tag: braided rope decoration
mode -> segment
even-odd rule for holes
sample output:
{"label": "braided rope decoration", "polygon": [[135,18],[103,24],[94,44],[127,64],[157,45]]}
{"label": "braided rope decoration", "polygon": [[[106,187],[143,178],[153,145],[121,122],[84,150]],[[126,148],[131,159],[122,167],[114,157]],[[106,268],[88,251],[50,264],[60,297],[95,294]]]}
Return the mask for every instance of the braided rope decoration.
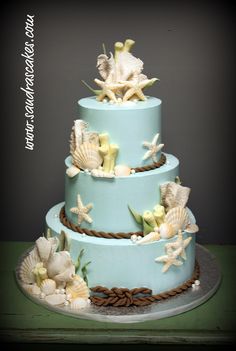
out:
{"label": "braided rope decoration", "polygon": [[166,156],[162,153],[159,161],[154,163],[150,165],[139,167],[133,168],[132,166],[132,170],[135,170],[135,173],[144,172],[156,169],[156,168],[160,168],[162,166],[166,163]]}
{"label": "braided rope decoration", "polygon": [[65,207],[64,205],[61,209],[59,216],[61,223],[68,228],[72,230],[81,234],[85,233],[86,235],[91,236],[110,239],[130,239],[133,234],[137,235],[138,236],[143,236],[143,232],[139,231],[140,232],[127,232],[129,233],[119,232],[117,233],[100,231],[90,230],[86,228],[82,228],[79,226],[74,224],[67,219],[65,211]]}
{"label": "braided rope decoration", "polygon": [[93,293],[97,293],[104,296],[98,296],[94,295],[89,297],[92,303],[98,306],[128,307],[129,306],[146,306],[152,303],[167,299],[173,296],[175,296],[185,291],[199,278],[200,274],[200,267],[196,261],[194,273],[192,277],[184,283],[176,288],[160,294],[152,295],[152,290],[144,287],[130,290],[126,288],[115,288],[109,289],[105,287],[99,286],[94,287],[90,289]]}

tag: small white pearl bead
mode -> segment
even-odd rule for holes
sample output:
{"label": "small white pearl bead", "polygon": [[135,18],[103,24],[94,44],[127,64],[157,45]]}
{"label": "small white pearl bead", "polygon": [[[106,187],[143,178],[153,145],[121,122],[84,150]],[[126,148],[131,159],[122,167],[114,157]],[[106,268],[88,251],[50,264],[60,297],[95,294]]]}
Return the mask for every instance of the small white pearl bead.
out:
{"label": "small white pearl bead", "polygon": [[60,288],[60,293],[63,294],[65,293],[65,289],[63,287],[61,290]]}
{"label": "small white pearl bead", "polygon": [[136,172],[133,168],[131,171],[131,174],[135,174]]}
{"label": "small white pearl bead", "polygon": [[68,300],[67,302],[66,300],[64,303],[65,306],[68,306],[69,304]]}
{"label": "small white pearl bead", "polygon": [[192,288],[195,288],[195,284],[192,284]]}
{"label": "small white pearl bead", "polygon": [[103,103],[107,103],[108,101],[108,100],[104,98],[103,101]]}
{"label": "small white pearl bead", "polygon": [[71,294],[67,294],[66,297],[67,300],[69,300],[73,297],[72,296]]}
{"label": "small white pearl bead", "polygon": [[199,280],[195,280],[195,285],[198,286],[200,285],[200,281]]}
{"label": "small white pearl bead", "polygon": [[131,241],[134,242],[137,240],[137,235],[133,234],[131,237]]}
{"label": "small white pearl bead", "polygon": [[58,290],[57,288],[55,291],[55,294],[59,294],[60,292],[59,288]]}
{"label": "small white pearl bead", "polygon": [[112,100],[109,101],[110,104],[114,104],[114,101]]}
{"label": "small white pearl bead", "polygon": [[119,97],[117,100],[118,103],[121,103],[122,101],[121,97],[120,99]]}
{"label": "small white pearl bead", "polygon": [[142,239],[142,236],[138,236],[137,238],[137,242],[138,241]]}

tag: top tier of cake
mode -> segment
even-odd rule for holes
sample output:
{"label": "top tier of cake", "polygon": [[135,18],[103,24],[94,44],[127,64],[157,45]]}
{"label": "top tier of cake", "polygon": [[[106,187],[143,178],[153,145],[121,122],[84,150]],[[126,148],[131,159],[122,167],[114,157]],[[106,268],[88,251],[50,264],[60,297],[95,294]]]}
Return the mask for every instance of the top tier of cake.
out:
{"label": "top tier of cake", "polygon": [[[110,138],[110,142],[119,145],[119,150],[117,158],[117,164],[124,164],[133,167],[137,167],[153,163],[152,159],[143,160],[143,156],[147,150],[143,145],[143,141],[151,142],[156,134],[159,133],[158,144],[161,142],[161,100],[154,97],[148,97],[147,100],[134,102],[130,101],[122,104],[111,104],[107,102],[104,103],[97,101],[95,97],[82,98],[78,103],[79,107],[79,118],[88,123],[90,131],[95,131],[99,133],[108,133]],[[157,161],[160,157],[161,151],[157,155]]]}

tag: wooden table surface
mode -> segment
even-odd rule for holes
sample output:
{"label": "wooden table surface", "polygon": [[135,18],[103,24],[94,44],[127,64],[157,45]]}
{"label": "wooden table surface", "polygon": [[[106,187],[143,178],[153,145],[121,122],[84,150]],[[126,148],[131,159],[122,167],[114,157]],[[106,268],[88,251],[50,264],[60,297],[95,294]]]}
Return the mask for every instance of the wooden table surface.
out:
{"label": "wooden table surface", "polygon": [[153,321],[129,324],[121,324],[91,321],[79,319],[52,312],[32,302],[18,289],[14,276],[14,270],[18,259],[23,252],[34,244],[22,242],[2,242],[0,262],[1,281],[0,298],[1,303],[0,316],[0,337],[2,341],[9,342],[62,343],[121,344],[144,343],[153,344],[157,343],[166,344],[230,344],[235,342],[235,302],[236,298],[235,289],[236,246],[205,245],[205,247],[215,255],[222,269],[222,281],[219,289],[208,301],[194,309],[176,316]]}

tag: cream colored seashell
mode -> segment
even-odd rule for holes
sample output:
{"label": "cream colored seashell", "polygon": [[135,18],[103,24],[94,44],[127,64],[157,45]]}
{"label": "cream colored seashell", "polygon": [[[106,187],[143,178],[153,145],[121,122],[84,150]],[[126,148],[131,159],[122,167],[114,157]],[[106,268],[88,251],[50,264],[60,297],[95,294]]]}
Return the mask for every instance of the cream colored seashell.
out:
{"label": "cream colored seashell", "polygon": [[98,168],[98,167],[102,164],[103,160],[100,154],[96,145],[89,143],[84,143],[77,148],[76,149],[73,154],[73,159],[74,165],[84,170],[86,169],[90,170]]}
{"label": "cream colored seashell", "polygon": [[76,275],[75,274],[72,281],[67,283],[66,290],[66,294],[70,294],[73,300],[74,299],[79,297],[82,298],[88,298],[89,296],[89,289],[86,283],[80,276]]}
{"label": "cream colored seashell", "polygon": [[48,295],[45,297],[45,301],[51,305],[56,306],[56,305],[60,305],[64,304],[65,300],[66,302],[66,298],[65,294],[50,294],[52,295]]}
{"label": "cream colored seashell", "polygon": [[35,268],[36,264],[40,262],[40,259],[36,249],[34,248],[25,258],[22,263],[19,269],[19,276],[21,281],[27,284],[30,284],[35,283],[35,277],[32,271]]}
{"label": "cream colored seashell", "polygon": [[[173,236],[177,234],[178,230],[185,230],[189,223],[189,219],[188,214],[186,208],[179,207],[175,207],[175,208],[170,209],[167,213],[165,217],[165,223],[163,223],[160,227],[160,231],[161,235],[165,232],[169,238],[170,237]],[[169,226],[168,231],[167,228],[168,226],[165,227],[165,231],[161,228],[164,224],[168,224]]]}
{"label": "cream colored seashell", "polygon": [[172,225],[167,223],[162,223],[159,228],[159,232],[162,239],[168,239],[174,236],[175,235],[175,231]]}
{"label": "cream colored seashell", "polygon": [[191,233],[195,233],[199,231],[199,229],[198,225],[194,224],[190,224],[186,227],[188,228],[185,228],[185,232]]}
{"label": "cream colored seashell", "polygon": [[75,275],[75,267],[68,251],[61,251],[53,254],[50,258],[47,264],[47,271],[49,278],[50,278],[57,281],[55,282],[62,282],[60,283],[71,281],[73,278],[74,273]]}
{"label": "cream colored seashell", "polygon": [[44,280],[43,280],[40,287],[41,287],[41,291],[44,293],[46,294],[44,295],[49,295],[54,294],[54,293],[56,289],[56,282],[54,280],[50,279],[46,279]]}
{"label": "cream colored seashell", "polygon": [[41,289],[35,284],[24,284],[23,287],[27,292],[33,295],[40,295],[41,291]]}
{"label": "cream colored seashell", "polygon": [[77,299],[72,300],[70,305],[71,309],[75,310],[79,310],[87,307],[90,305],[90,301],[89,299],[78,297],[80,298],[75,298]]}
{"label": "cream colored seashell", "polygon": [[51,253],[52,245],[51,241],[46,239],[45,237],[41,237],[37,239],[35,243],[38,251],[39,256],[42,262],[47,262]]}
{"label": "cream colored seashell", "polygon": [[116,165],[114,169],[115,175],[118,176],[129,176],[131,172],[131,168],[125,165]]}
{"label": "cream colored seashell", "polygon": [[149,243],[160,240],[161,237],[159,232],[155,231],[156,232],[151,232],[138,241],[137,244],[140,245]]}
{"label": "cream colored seashell", "polygon": [[83,143],[89,143],[93,144],[97,146],[99,146],[99,134],[96,132],[84,132],[83,135]]}
{"label": "cream colored seashell", "polygon": [[71,167],[67,168],[66,173],[68,176],[68,177],[72,178],[76,176],[76,175],[80,173],[80,169],[77,167],[73,165]]}
{"label": "cream colored seashell", "polygon": [[160,186],[161,194],[161,201],[164,206],[168,209],[170,209],[176,207],[185,207],[187,203],[191,189],[190,188],[181,186],[181,185],[174,182],[170,182],[164,184]]}

